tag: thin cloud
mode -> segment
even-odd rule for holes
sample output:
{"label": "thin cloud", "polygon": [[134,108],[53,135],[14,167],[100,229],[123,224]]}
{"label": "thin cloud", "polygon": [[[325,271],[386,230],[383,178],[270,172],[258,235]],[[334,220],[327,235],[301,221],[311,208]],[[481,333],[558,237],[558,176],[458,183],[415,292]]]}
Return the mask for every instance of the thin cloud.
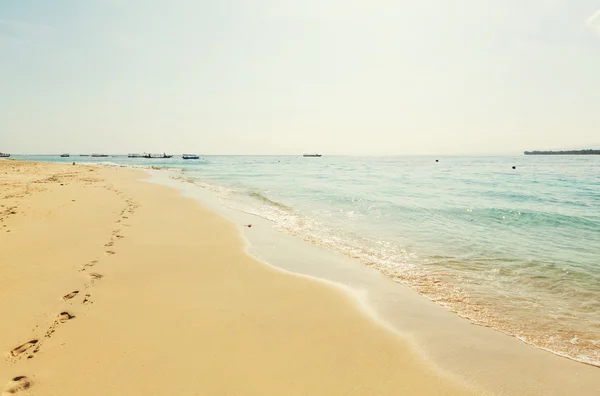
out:
{"label": "thin cloud", "polygon": [[600,9],[599,9],[587,19],[586,24],[587,27],[595,31],[596,33],[600,34]]}

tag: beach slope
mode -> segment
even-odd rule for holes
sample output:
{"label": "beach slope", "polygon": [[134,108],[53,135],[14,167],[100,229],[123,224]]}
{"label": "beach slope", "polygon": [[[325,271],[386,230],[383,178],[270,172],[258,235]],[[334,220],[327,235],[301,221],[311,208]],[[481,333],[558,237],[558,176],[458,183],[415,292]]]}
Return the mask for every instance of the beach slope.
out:
{"label": "beach slope", "polygon": [[0,391],[7,395],[156,395],[470,395],[473,391],[435,371],[418,356],[405,341],[376,322],[342,290],[319,281],[278,271],[246,255],[244,243],[234,225],[171,189],[142,181],[146,174],[132,170],[69,165],[1,161],[0,166],[0,349],[5,353],[0,365]]}

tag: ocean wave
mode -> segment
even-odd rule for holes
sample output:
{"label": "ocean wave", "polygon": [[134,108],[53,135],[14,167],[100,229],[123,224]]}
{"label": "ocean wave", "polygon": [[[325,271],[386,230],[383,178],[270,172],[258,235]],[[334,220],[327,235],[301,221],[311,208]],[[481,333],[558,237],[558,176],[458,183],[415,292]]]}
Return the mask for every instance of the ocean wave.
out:
{"label": "ocean wave", "polygon": [[454,221],[458,218],[468,219],[470,221],[485,221],[491,224],[509,224],[519,222],[525,227],[545,227],[573,229],[574,228],[587,230],[591,232],[600,233],[600,217],[586,214],[585,216],[569,215],[554,212],[525,209],[513,209],[493,207],[486,208],[473,208],[465,209],[459,208],[437,211],[435,215]]}
{"label": "ocean wave", "polygon": [[282,203],[272,200],[266,196],[262,193],[257,191],[250,191],[246,193],[250,197],[256,199],[262,203],[264,204],[271,205],[277,208],[284,210],[291,211],[291,207],[288,206]]}
{"label": "ocean wave", "polygon": [[178,172],[184,171],[180,168],[176,167],[153,165],[144,165],[134,164],[118,163],[107,161],[99,161],[97,162],[76,162],[79,164],[89,166],[101,166],[106,167],[127,168],[131,169],[152,170],[160,170]]}
{"label": "ocean wave", "polygon": [[193,184],[198,187],[209,190],[213,192],[219,194],[217,195],[223,198],[226,198],[235,193],[236,190],[229,188],[213,184],[208,183],[197,179],[197,178],[181,175],[173,176],[172,175],[172,179],[182,181],[188,183]]}

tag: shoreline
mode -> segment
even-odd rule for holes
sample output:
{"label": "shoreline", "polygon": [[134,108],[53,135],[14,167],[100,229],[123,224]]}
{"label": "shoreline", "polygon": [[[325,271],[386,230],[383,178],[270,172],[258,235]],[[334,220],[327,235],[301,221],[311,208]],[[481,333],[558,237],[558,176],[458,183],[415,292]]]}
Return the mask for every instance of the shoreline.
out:
{"label": "shoreline", "polygon": [[11,326],[3,327],[0,342],[7,355],[0,368],[5,393],[17,392],[55,395],[145,394],[154,393],[189,394],[200,392],[204,394],[396,394],[403,391],[418,395],[457,394],[478,394],[436,372],[401,338],[374,322],[341,288],[274,268],[246,254],[247,247],[234,225],[173,189],[140,181],[144,174],[130,170],[36,163],[0,163],[5,194],[2,204],[11,209],[2,216],[4,250],[0,251],[0,307]]}
{"label": "shoreline", "polygon": [[[492,328],[475,324],[420,294],[416,291],[355,260],[336,252],[275,230],[264,231],[271,228],[271,221],[227,207],[212,191],[179,178],[172,179],[168,171],[148,171],[152,176],[151,181],[177,189],[187,197],[195,198],[204,206],[228,219],[235,224],[248,241],[248,253],[271,266],[354,289],[352,293],[358,304],[367,305],[382,326],[408,340],[431,365],[452,378],[473,381],[479,388],[488,389],[493,394],[561,395],[571,392],[584,395],[597,393],[600,389],[600,380],[597,376],[598,367],[566,357],[525,342],[513,336]],[[249,229],[240,225],[249,223],[258,224]],[[442,324],[444,328],[439,331],[430,327]],[[305,260],[292,260],[291,256],[301,256]],[[357,272],[354,277],[348,276],[348,272]],[[563,373],[557,377],[556,372]]]}
{"label": "shoreline", "polygon": [[[552,321],[549,315],[529,316],[515,310],[511,312],[506,309],[513,309],[509,304],[491,304],[484,299],[470,299],[469,291],[460,290],[460,283],[453,283],[448,273],[437,279],[435,272],[417,271],[407,273],[388,268],[385,263],[372,260],[373,251],[366,255],[362,252],[356,253],[346,245],[338,243],[331,243],[319,236],[289,227],[267,212],[256,211],[234,195],[240,192],[234,187],[232,191],[235,198],[228,197],[228,187],[213,183],[210,178],[208,183],[199,175],[178,174],[172,178],[203,188],[210,193],[202,195],[201,202],[209,195],[217,195],[230,210],[255,215],[252,219],[266,219],[269,227],[273,226],[282,232],[300,239],[309,244],[320,246],[359,261],[366,266],[373,267],[395,282],[412,290],[475,325],[489,327],[534,347],[573,361],[600,368],[600,364],[595,333],[585,333],[586,327],[571,323],[571,327],[548,326]],[[532,320],[525,323],[537,323],[545,332],[523,330],[523,321],[528,317]],[[274,202],[263,196],[257,197],[275,206],[286,206],[279,202]],[[549,309],[555,307],[545,300],[541,306]],[[586,323],[585,317],[578,316],[579,324]],[[221,214],[223,210],[216,206],[212,208]],[[360,250],[362,245],[352,245]],[[520,313],[522,320],[516,320]],[[559,311],[565,306],[558,306]],[[249,196],[255,196],[252,191]],[[169,171],[167,168],[160,171]],[[531,298],[536,296],[527,295]],[[553,334],[557,335],[555,340]]]}
{"label": "shoreline", "polygon": [[[371,209],[357,208],[320,203],[321,193],[305,195],[299,187],[297,196],[292,194],[296,189],[286,185],[285,179],[275,176],[279,164],[258,162],[257,179],[246,179],[238,165],[247,161],[258,161],[254,156],[229,161],[215,160],[214,164],[185,168],[180,177],[217,193],[229,207],[273,221],[273,225],[284,232],[359,260],[365,265],[375,267],[387,276],[425,296],[477,325],[488,326],[536,347],[582,363],[600,366],[598,343],[598,320],[592,315],[597,304],[589,294],[597,291],[597,273],[592,255],[579,252],[598,250],[588,245],[596,237],[589,232],[578,240],[555,239],[563,230],[547,232],[553,243],[547,244],[540,238],[546,231],[537,229],[543,221],[552,223],[556,208],[543,211],[543,219],[535,220],[540,215],[531,203],[522,208],[510,201],[490,203],[490,210],[468,210],[456,219],[446,218],[431,227],[417,227],[409,221],[404,225],[397,216],[389,229],[382,228],[380,205],[386,208],[393,217],[396,209],[386,206],[385,200],[369,201],[376,210],[372,219],[365,215]],[[449,247],[449,241],[468,241],[472,236],[480,246],[467,254],[464,246],[458,252]],[[586,233],[586,227],[576,229],[581,213],[573,212],[567,220],[559,214],[557,221],[571,221],[571,234]],[[492,235],[496,233],[497,242],[483,248],[491,240],[486,231],[480,239],[472,231],[484,222]],[[405,216],[423,216],[428,209],[421,211],[418,206]],[[446,229],[468,227],[464,234],[459,231],[449,236]],[[420,238],[431,242],[432,249],[424,242],[418,247],[411,245]],[[312,179],[296,174],[309,187]],[[538,171],[526,169],[530,181]],[[585,274],[582,282],[575,282],[575,276]],[[471,208],[470,199],[462,203],[465,208]],[[351,221],[341,223],[346,214]],[[458,205],[455,213],[465,209]],[[396,202],[399,208],[403,208],[402,202]],[[549,293],[548,289],[557,289],[555,293]],[[291,161],[284,169],[290,170]],[[228,176],[228,169],[235,173]],[[443,227],[444,220],[450,227]]]}

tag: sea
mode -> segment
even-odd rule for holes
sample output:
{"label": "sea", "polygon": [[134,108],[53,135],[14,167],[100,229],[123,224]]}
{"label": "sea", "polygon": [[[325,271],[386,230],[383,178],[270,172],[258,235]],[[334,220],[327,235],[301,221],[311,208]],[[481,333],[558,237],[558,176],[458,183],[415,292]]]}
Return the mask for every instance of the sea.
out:
{"label": "sea", "polygon": [[59,162],[74,162],[169,170],[178,178],[210,191],[231,209],[264,219],[279,231],[354,259],[417,292],[476,324],[490,327],[533,345],[574,360],[600,366],[600,156],[388,156],[384,157],[330,156],[307,158],[300,156],[204,156],[197,160],[128,158],[124,156],[111,156],[106,158],[42,156],[13,156],[17,159]]}

